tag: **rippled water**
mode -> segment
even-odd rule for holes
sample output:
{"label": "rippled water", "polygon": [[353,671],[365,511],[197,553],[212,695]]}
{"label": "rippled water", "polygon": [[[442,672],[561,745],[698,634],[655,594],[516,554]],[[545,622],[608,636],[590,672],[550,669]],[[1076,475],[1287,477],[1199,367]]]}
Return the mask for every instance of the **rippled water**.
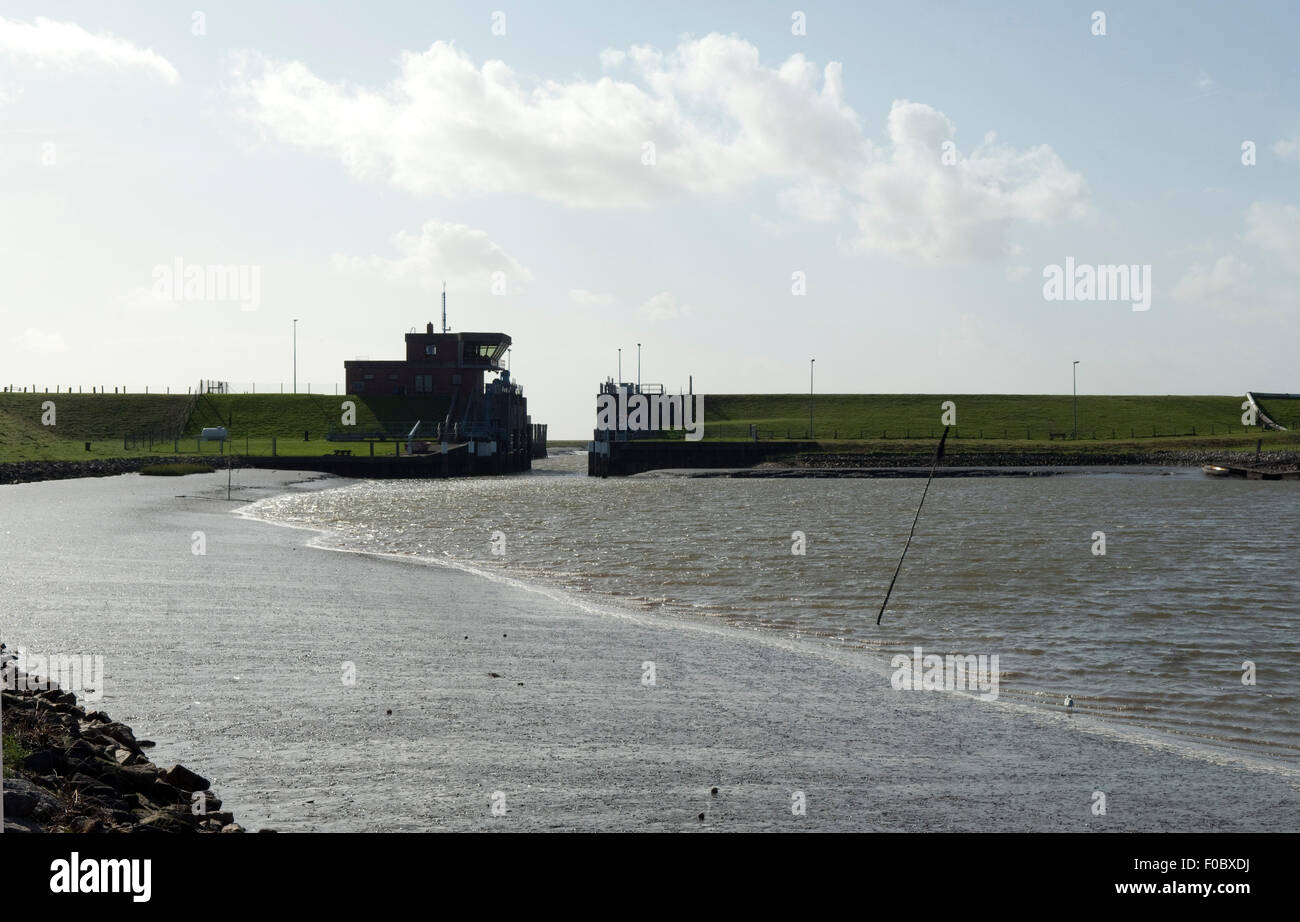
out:
{"label": "rippled water", "polygon": [[[1212,480],[1192,471],[1065,474],[1051,477],[935,480],[882,627],[874,620],[924,486],[921,480],[694,479],[660,474],[602,480],[585,477],[585,454],[550,458],[529,476],[417,482],[366,482],[335,490],[279,496],[256,504],[249,513],[271,521],[323,529],[322,544],[342,549],[407,555],[555,586],[607,605],[657,611],[665,617],[717,619],[744,628],[785,632],[884,659],[921,645],[926,653],[999,654],[1001,701],[1056,708],[1071,694],[1077,712],[1148,734],[1294,766],[1300,763],[1300,599],[1295,568],[1300,492],[1298,484]],[[806,534],[806,554],[791,554],[795,530]],[[1106,555],[1092,553],[1096,531],[1105,532]],[[1255,685],[1242,684],[1245,662],[1255,663]]]}

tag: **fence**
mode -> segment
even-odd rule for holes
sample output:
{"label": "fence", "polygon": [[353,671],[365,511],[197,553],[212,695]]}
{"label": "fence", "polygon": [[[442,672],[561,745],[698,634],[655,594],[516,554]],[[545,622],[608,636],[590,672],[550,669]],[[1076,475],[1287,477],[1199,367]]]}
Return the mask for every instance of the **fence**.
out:
{"label": "fence", "polygon": [[[0,393],[55,394],[68,394],[163,395],[182,396],[208,393],[215,394],[294,394],[293,385],[280,382],[266,383],[209,381],[205,379],[196,386],[188,385],[184,387],[167,385],[160,386],[144,385],[142,389],[132,389],[125,385],[65,385],[7,384],[0,388]],[[328,390],[313,389],[313,385],[309,382],[299,386],[298,394],[330,395]],[[333,395],[341,395],[338,383],[331,385]]]}

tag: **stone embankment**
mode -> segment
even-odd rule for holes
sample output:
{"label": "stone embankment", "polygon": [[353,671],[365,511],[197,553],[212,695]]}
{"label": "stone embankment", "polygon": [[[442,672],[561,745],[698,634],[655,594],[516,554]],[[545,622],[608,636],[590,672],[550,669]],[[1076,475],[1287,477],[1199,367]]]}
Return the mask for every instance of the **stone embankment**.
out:
{"label": "stone embankment", "polygon": [[162,463],[198,463],[220,468],[225,466],[225,458],[211,455],[200,457],[160,455],[148,457],[95,459],[80,461],[35,460],[0,463],[0,484],[7,484],[90,477],[106,477],[136,472],[142,467]]}
{"label": "stone embankment", "polygon": [[88,712],[77,704],[76,695],[28,677],[18,669],[13,655],[0,643],[0,706],[3,710],[4,762],[3,800],[5,832],[157,832],[244,833],[210,788],[209,781],[179,764],[165,770],[151,762],[144,752],[154,743],[137,739],[131,728],[100,711]]}

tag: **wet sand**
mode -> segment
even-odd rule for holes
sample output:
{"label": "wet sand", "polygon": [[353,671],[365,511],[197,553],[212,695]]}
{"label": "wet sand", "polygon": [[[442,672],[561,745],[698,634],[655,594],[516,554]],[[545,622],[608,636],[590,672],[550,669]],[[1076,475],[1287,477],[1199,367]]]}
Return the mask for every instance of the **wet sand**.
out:
{"label": "wet sand", "polygon": [[[95,705],[156,742],[155,761],[184,763],[210,780],[245,827],[327,831],[510,830],[1060,830],[1279,831],[1300,828],[1300,780],[1291,772],[1253,767],[1220,754],[1194,755],[1091,725],[1084,715],[1047,713],[945,693],[894,691],[887,663],[756,632],[623,614],[449,568],[310,547],[314,534],[233,515],[222,473],[181,478],[116,477],[0,486],[0,551],[5,561],[0,636],[33,652],[96,652],[105,656],[105,697]],[[235,471],[237,500],[341,484],[299,472]],[[1092,815],[1093,791],[1106,792],[1107,813]],[[806,816],[790,810],[795,791],[806,795]],[[655,685],[642,684],[645,662],[654,662]],[[345,662],[355,663],[355,683],[347,685]],[[206,554],[192,553],[200,531]]]}

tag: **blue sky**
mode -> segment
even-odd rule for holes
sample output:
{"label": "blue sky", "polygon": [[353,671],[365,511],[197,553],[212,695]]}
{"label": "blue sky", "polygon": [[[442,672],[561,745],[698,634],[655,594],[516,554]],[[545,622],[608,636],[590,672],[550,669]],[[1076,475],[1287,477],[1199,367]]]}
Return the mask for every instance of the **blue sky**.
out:
{"label": "blue sky", "polygon": [[[1072,360],[1078,359],[1081,393],[1240,393],[1249,388],[1294,391],[1300,201],[1300,7],[1293,3],[719,4],[700,3],[504,5],[227,3],[204,11],[204,34],[194,35],[192,9],[173,4],[9,3],[0,14],[0,317],[0,383],[181,388],[203,376],[274,389],[292,379],[291,320],[299,317],[299,386],[333,392],[346,358],[400,358],[405,331],[435,318],[438,283],[446,278],[452,329],[508,331],[515,339],[512,368],[554,437],[584,437],[591,429],[595,389],[624,349],[624,377],[634,377],[636,342],[644,343],[643,380],[713,392],[803,391],[815,356],[819,392],[1068,393]],[[1125,301],[1046,301],[1043,269],[1066,262],[1152,266],[1151,309],[1137,312]],[[255,311],[215,298],[162,300],[153,294],[156,266],[256,265],[261,289]],[[1106,35],[1092,34],[1095,9],[1106,13]],[[806,35],[791,34],[794,11],[805,13]],[[1256,164],[1242,164],[1243,142],[1255,142]],[[794,273],[804,273],[806,295],[792,294]]]}

